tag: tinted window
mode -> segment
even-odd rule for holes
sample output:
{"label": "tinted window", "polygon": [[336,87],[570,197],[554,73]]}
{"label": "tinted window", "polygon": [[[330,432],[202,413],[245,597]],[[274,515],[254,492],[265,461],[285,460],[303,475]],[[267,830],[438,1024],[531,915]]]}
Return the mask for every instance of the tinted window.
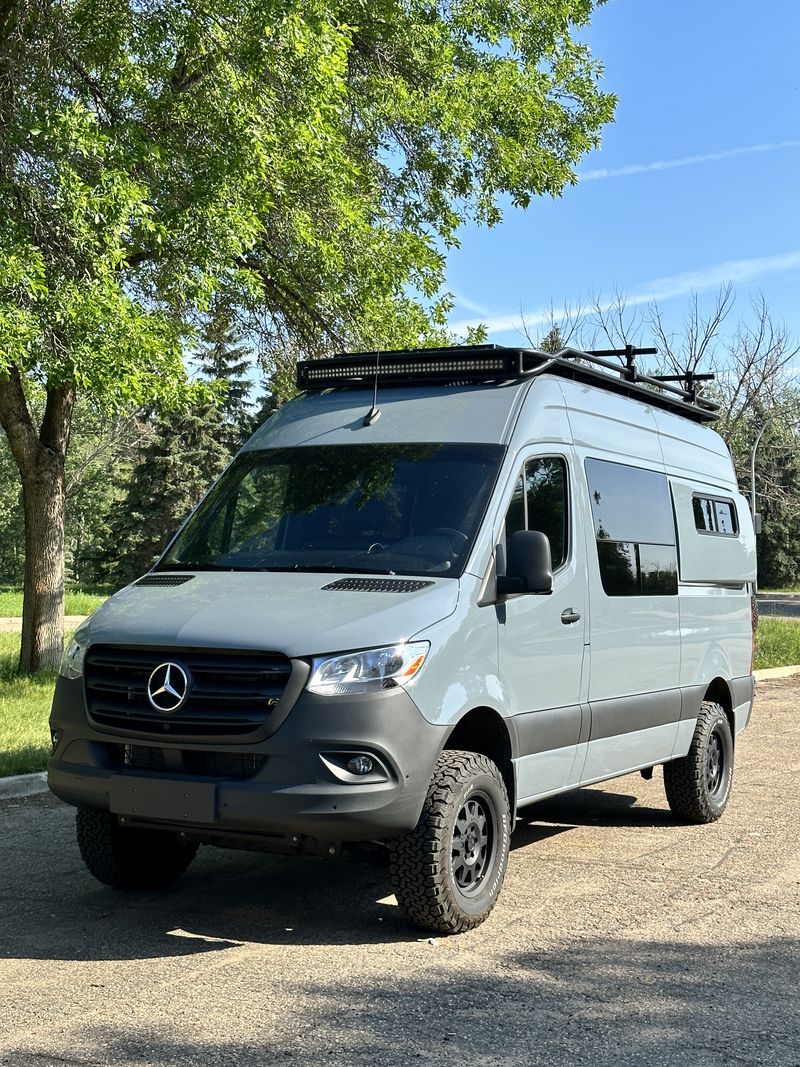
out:
{"label": "tinted window", "polygon": [[675,544],[675,532],[671,500],[667,480],[664,475],[617,463],[587,459],[586,466],[597,539],[617,541],[642,542],[657,544]]}
{"label": "tinted window", "polygon": [[566,462],[558,457],[542,457],[527,461],[523,480],[521,476],[515,487],[505,521],[506,551],[512,534],[519,530],[536,530],[546,534],[550,542],[553,568],[557,569],[566,561],[568,545],[567,529],[568,515],[568,498]]}
{"label": "tinted window", "polygon": [[693,508],[696,530],[703,532],[714,532],[714,511],[712,501],[707,498],[693,497]]}
{"label": "tinted window", "polygon": [[527,507],[527,529],[545,532],[550,542],[553,568],[557,569],[565,563],[567,552],[567,487],[566,466],[564,460],[556,457],[545,457],[527,461],[525,468],[525,480]]}
{"label": "tinted window", "polygon": [[503,454],[501,445],[437,444],[316,446],[244,452],[220,478],[158,565],[163,569],[295,570],[458,575],[463,568],[492,490]]}
{"label": "tinted window", "polygon": [[505,533],[507,546],[513,533],[526,529],[525,495],[523,479],[521,476],[516,483],[505,521]]}
{"label": "tinted window", "polygon": [[661,474],[607,461],[587,460],[586,467],[597,546],[600,575],[604,591],[610,596],[673,595],[677,593],[677,553],[673,512],[667,479]]}

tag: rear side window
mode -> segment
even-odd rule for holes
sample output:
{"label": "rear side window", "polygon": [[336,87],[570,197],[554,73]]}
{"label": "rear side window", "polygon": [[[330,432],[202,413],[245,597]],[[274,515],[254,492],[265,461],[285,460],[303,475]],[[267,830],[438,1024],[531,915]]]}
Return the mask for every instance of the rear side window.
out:
{"label": "rear side window", "polygon": [[610,596],[677,595],[677,555],[674,517],[668,483],[664,475],[623,464],[587,459],[586,468],[597,547],[600,573],[604,591]]}
{"label": "rear side window", "polygon": [[717,534],[724,536],[738,536],[738,521],[734,501],[727,499],[694,495],[692,501],[696,529],[701,533]]}
{"label": "rear side window", "polygon": [[559,569],[566,561],[568,552],[568,494],[566,461],[560,457],[538,457],[528,461],[515,487],[505,522],[506,551],[512,534],[519,530],[534,530],[544,532],[550,541],[553,570]]}

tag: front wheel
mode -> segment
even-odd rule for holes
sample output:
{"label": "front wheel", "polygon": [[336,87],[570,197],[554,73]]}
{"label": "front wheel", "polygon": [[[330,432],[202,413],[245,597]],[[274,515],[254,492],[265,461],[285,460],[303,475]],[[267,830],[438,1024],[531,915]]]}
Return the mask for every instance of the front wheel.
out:
{"label": "front wheel", "polygon": [[703,701],[689,752],[686,757],[668,762],[664,765],[664,782],[667,799],[672,812],[681,819],[697,824],[710,823],[720,818],[726,808],[731,791],[733,772],[734,745],[729,721],[722,707],[717,702]]}
{"label": "front wheel", "polygon": [[508,862],[510,830],[509,802],[504,783],[496,765],[485,756],[465,751],[445,751],[437,762],[418,824],[412,831],[391,845],[391,878],[399,906],[414,923],[424,928],[445,933],[460,933],[476,927],[488,917],[499,895]]}
{"label": "front wheel", "polygon": [[76,833],[81,856],[88,870],[100,882],[118,889],[139,890],[162,888],[174,882],[187,868],[196,854],[199,845],[183,841],[175,832],[129,828],[120,826],[116,817],[108,812],[79,808],[76,814]]}

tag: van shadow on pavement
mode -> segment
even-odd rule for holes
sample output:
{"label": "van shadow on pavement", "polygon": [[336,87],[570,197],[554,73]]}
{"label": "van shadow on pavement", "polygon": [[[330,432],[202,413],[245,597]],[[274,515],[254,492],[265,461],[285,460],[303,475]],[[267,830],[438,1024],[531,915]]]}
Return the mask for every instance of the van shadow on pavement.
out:
{"label": "van shadow on pavement", "polygon": [[[117,960],[178,956],[223,951],[241,943],[359,945],[418,941],[427,935],[406,922],[391,899],[388,863],[383,856],[328,861],[305,857],[279,857],[203,847],[187,873],[169,890],[146,893],[120,893],[98,884],[84,869],[75,841],[73,810],[45,795],[5,806],[5,848],[14,861],[0,868],[0,958],[75,960]],[[512,838],[512,849],[524,848],[580,825],[656,826],[673,824],[668,812],[633,805],[636,798],[591,790],[581,790],[527,809]]]}

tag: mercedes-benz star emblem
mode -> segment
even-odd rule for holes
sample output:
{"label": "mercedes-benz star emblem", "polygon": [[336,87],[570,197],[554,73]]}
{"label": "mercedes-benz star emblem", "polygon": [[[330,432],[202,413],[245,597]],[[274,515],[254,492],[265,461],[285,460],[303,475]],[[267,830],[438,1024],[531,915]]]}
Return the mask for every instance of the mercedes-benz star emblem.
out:
{"label": "mercedes-benz star emblem", "polygon": [[167,662],[156,667],[148,678],[147,693],[149,701],[154,708],[161,713],[170,714],[176,712],[183,704],[187,696],[189,685],[187,673],[182,667],[173,662]]}

